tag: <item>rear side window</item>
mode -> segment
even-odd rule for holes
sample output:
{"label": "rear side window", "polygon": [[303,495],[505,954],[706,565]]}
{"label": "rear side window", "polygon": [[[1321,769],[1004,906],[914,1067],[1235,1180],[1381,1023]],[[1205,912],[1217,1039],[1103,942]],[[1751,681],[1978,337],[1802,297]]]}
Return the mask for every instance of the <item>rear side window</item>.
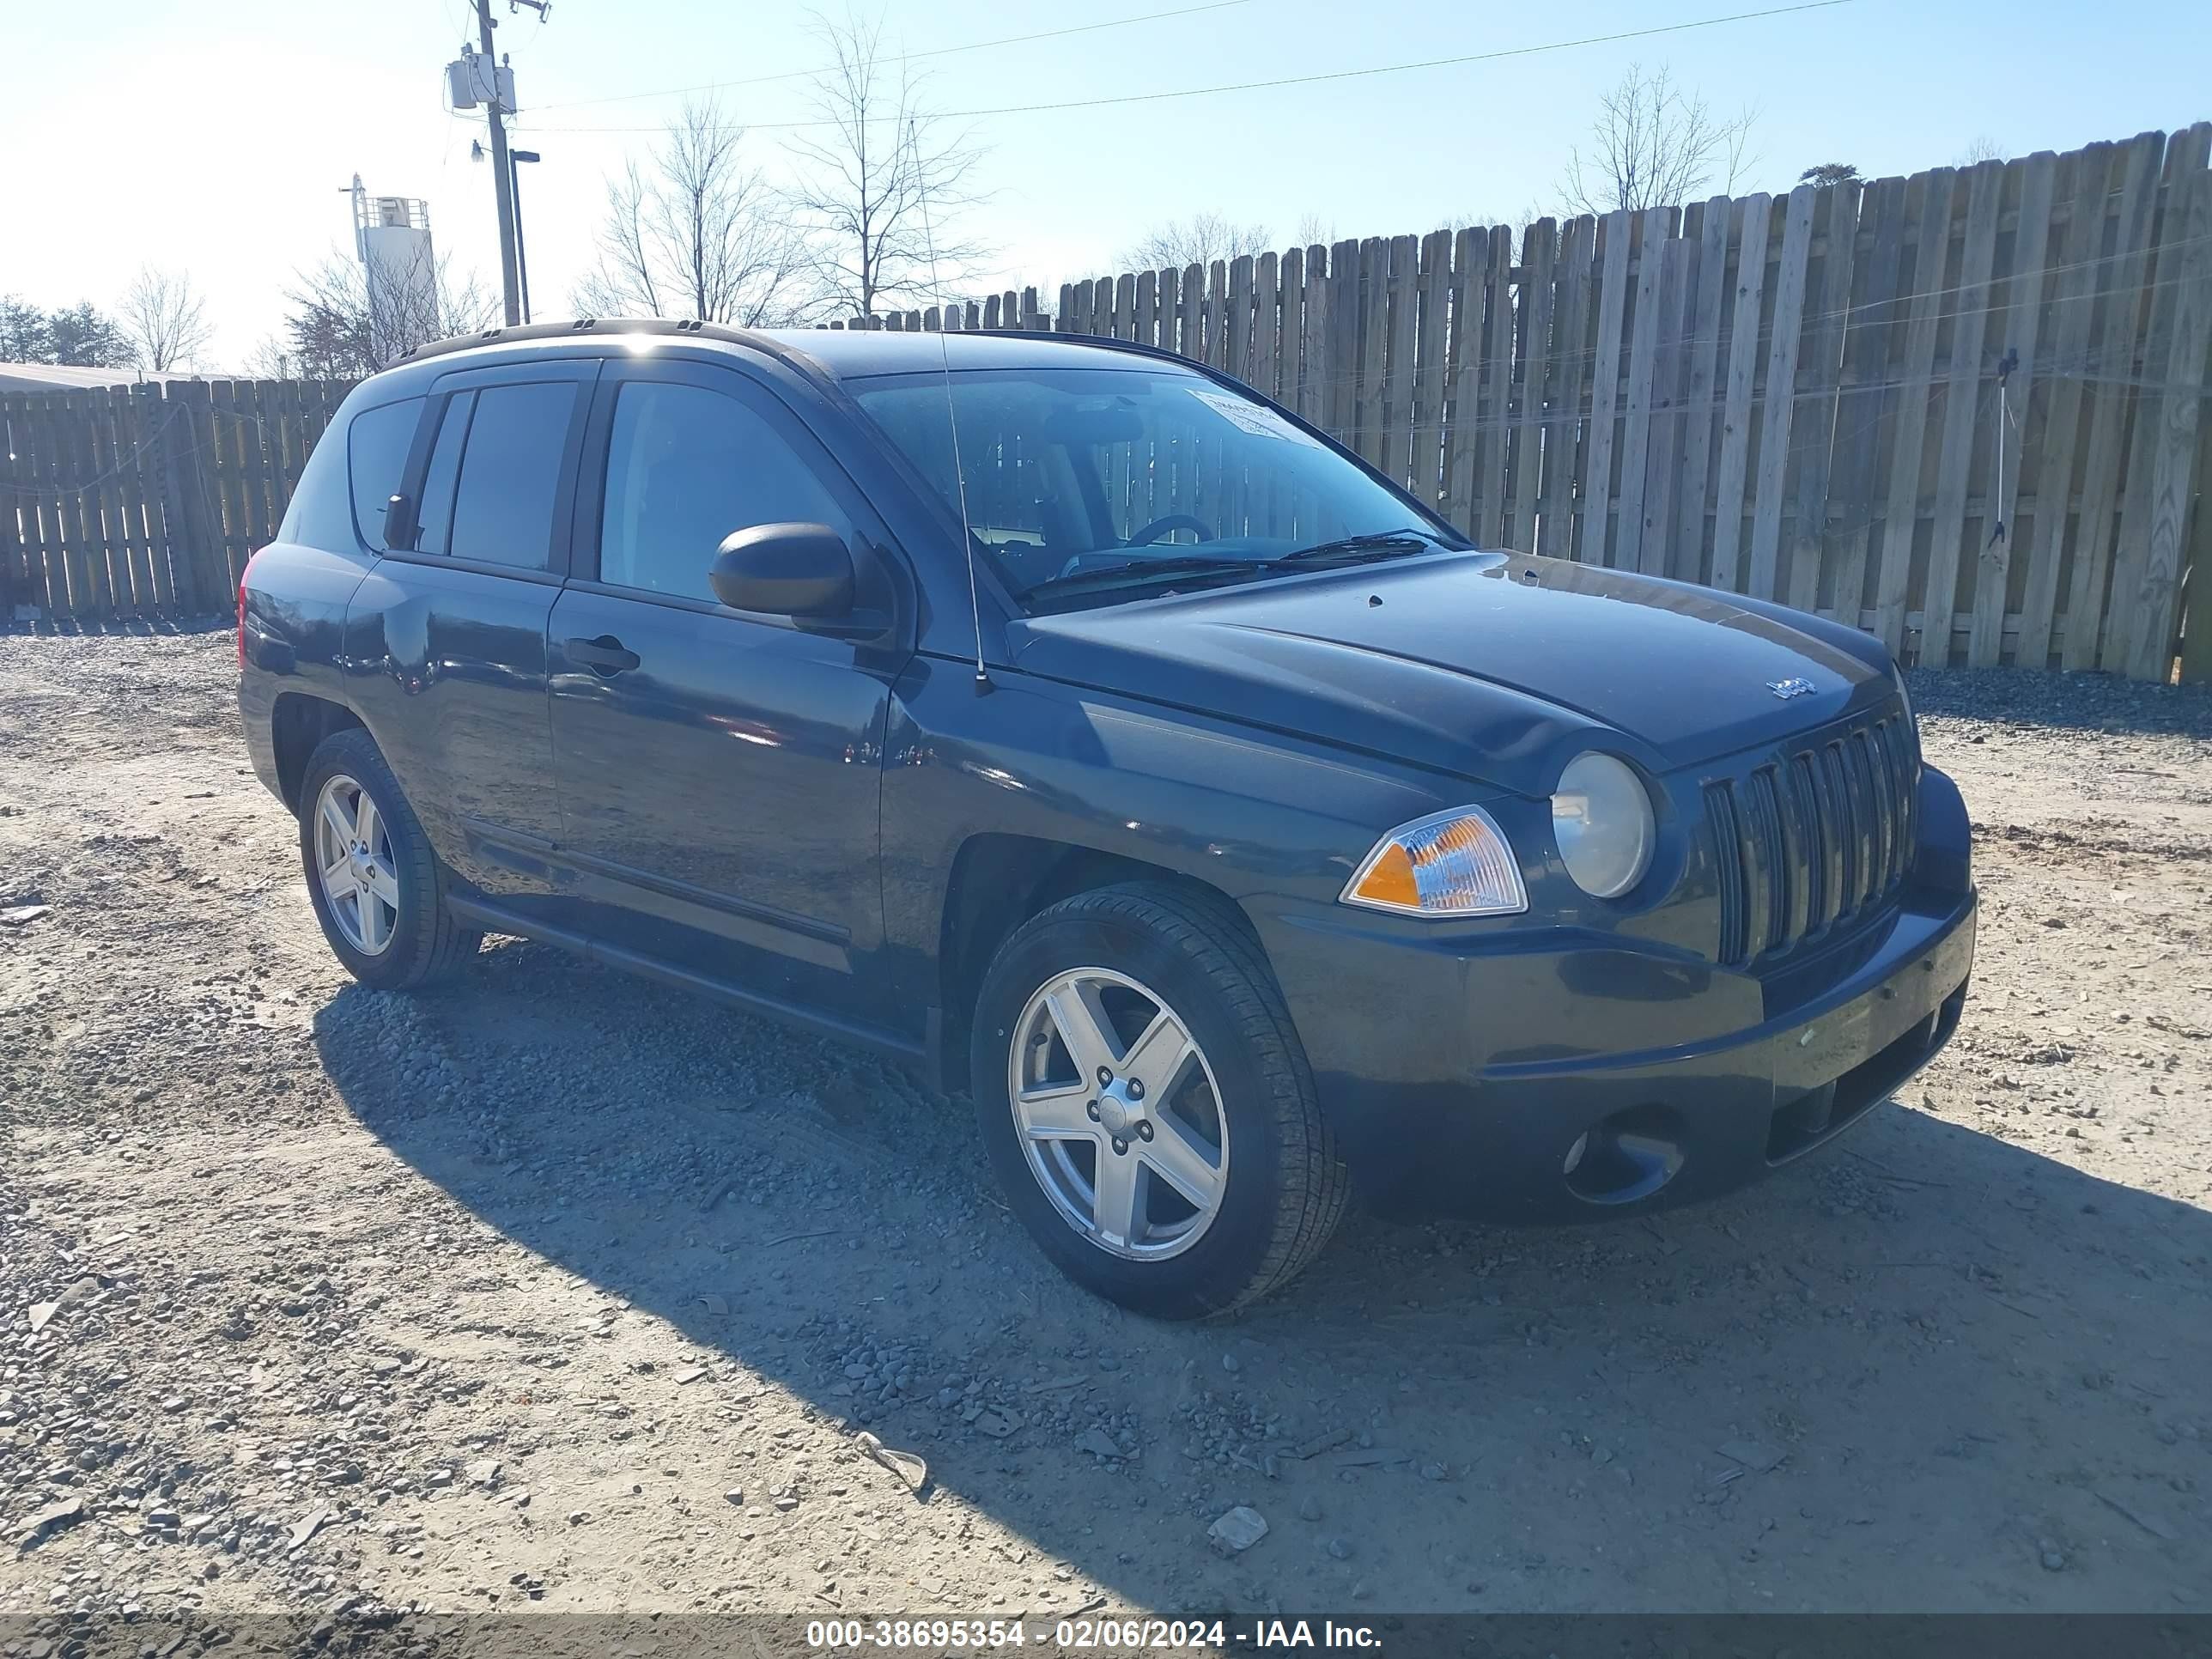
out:
{"label": "rear side window", "polygon": [[778,521],[823,523],[851,538],[850,523],[812,469],[763,416],[736,398],[693,385],[638,381],[621,387],[611,434],[599,553],[599,580],[655,592],[713,599],[707,574],[720,542],[736,531]]}
{"label": "rear side window", "polygon": [[389,550],[385,533],[385,517],[390,497],[398,491],[410,449],[425,400],[418,397],[365,410],[352,418],[346,433],[355,527],[362,543],[380,552]]}
{"label": "rear side window", "polygon": [[279,528],[279,539],[287,543],[351,554],[357,550],[349,477],[344,429],[333,422],[314,442]]}
{"label": "rear side window", "polygon": [[[548,569],[562,462],[578,392],[573,381],[485,386],[475,391],[471,405],[458,396],[449,404],[424,490],[426,511],[441,518],[442,550],[426,537],[419,544],[426,550],[442,550],[455,557],[538,570]],[[457,448],[457,473],[448,518],[439,491],[440,471],[450,438]]]}
{"label": "rear side window", "polygon": [[416,550],[440,555],[448,554],[451,520],[462,451],[468,433],[477,393],[465,390],[452,395],[444,409],[422,483]]}

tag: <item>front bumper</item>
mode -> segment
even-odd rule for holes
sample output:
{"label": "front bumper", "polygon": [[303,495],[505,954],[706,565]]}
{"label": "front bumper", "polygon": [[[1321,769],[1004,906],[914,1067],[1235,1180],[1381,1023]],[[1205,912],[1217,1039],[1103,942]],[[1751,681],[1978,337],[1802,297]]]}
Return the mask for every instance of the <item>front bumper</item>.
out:
{"label": "front bumper", "polygon": [[1282,915],[1262,924],[1328,1113],[1364,1199],[1379,1209],[1526,1223],[1588,1219],[1702,1200],[1735,1189],[1823,1144],[1890,1096],[1946,1044],[1961,1018],[1973,960],[1978,907],[1965,863],[1964,807],[1927,826],[1936,840],[1890,910],[1853,937],[1782,974],[1759,978],[1598,942],[1502,937],[1484,951],[1352,933]]}

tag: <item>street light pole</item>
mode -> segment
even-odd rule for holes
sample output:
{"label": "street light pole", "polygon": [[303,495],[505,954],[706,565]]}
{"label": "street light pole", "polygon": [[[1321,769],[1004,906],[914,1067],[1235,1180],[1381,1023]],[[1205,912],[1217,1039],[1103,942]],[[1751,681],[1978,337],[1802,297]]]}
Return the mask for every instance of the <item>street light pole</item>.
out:
{"label": "street light pole", "polygon": [[515,262],[519,278],[521,319],[526,325],[532,320],[526,246],[520,190],[519,165],[525,163],[537,163],[541,158],[536,151],[514,149],[508,152],[512,176],[511,189]]}

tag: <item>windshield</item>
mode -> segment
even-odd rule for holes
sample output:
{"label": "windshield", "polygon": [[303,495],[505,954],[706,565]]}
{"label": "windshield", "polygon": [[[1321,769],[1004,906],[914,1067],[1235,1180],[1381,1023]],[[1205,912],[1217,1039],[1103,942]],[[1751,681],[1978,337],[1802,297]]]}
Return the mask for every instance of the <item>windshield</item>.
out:
{"label": "windshield", "polygon": [[[1015,596],[1033,610],[1158,592],[1163,581],[1187,585],[1255,579],[1303,552],[1305,568],[1330,557],[1374,559],[1465,544],[1451,532],[1267,406],[1217,383],[1171,368],[956,371],[951,377],[969,523],[981,549]],[[859,378],[848,383],[858,403],[959,514],[945,376],[933,373]]]}

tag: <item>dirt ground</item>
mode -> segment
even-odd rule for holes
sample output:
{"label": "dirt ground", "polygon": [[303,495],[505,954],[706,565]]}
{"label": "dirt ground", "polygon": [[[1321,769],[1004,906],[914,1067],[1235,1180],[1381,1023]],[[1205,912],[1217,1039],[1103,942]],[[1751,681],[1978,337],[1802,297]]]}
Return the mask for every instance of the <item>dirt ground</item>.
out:
{"label": "dirt ground", "polygon": [[[1313,1273],[1246,1316],[1194,1328],[1149,1325],[1077,1293],[1043,1263],[998,1202],[960,1107],[868,1059],[527,945],[495,942],[457,989],[416,1001],[352,986],[315,930],[287,816],[250,775],[236,728],[230,636],[0,637],[0,1615],[382,1607],[1054,1613],[1082,1610],[2181,1610],[2212,1597],[2212,697],[2048,676],[1918,675],[1929,756],[1959,777],[1973,812],[1984,912],[1975,988],[1960,1038],[1931,1070],[1838,1145],[1730,1200],[1650,1220],[1547,1232],[1351,1221]],[[1233,1559],[1207,1548],[1208,1525],[1240,1503],[1265,1517],[1267,1536]],[[860,1426],[929,1463],[926,1503],[865,1452]]]}

